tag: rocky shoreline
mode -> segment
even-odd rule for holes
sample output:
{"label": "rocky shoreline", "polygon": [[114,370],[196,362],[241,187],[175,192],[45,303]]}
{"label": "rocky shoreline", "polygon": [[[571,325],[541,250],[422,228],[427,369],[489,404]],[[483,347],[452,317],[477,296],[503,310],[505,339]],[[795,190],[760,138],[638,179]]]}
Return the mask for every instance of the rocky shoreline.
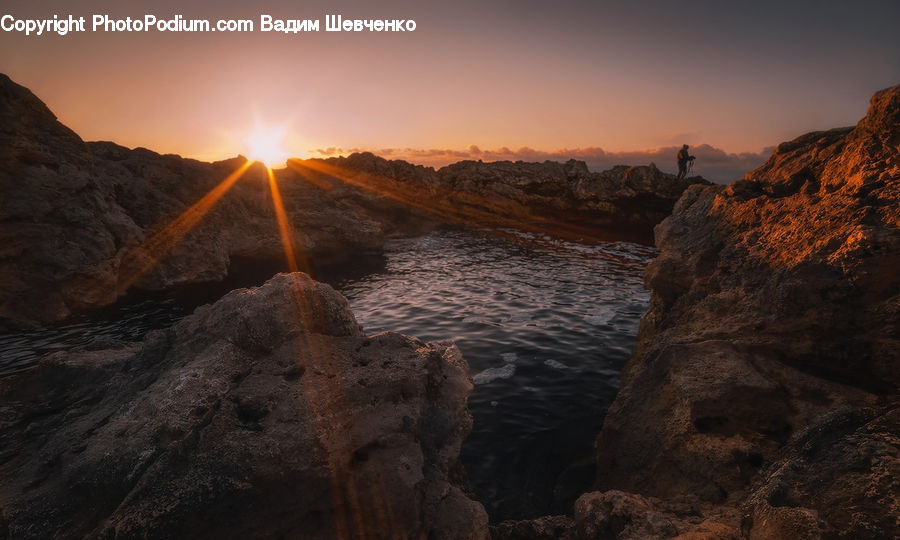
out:
{"label": "rocky shoreline", "polygon": [[575,504],[574,519],[560,517],[504,524],[495,529],[495,538],[694,538],[727,539],[865,538],[894,539],[900,534],[900,310],[900,89],[900,85],[875,94],[866,116],[856,127],[811,133],[779,146],[766,164],[729,186],[691,186],[655,232],[660,255],[648,268],[645,280],[652,294],[650,307],[643,318],[633,354],[623,372],[622,384],[597,440],[597,491],[583,495]]}
{"label": "rocky shoreline", "polygon": [[[397,334],[364,335],[343,297],[302,273],[280,274],[258,288],[237,290],[140,343],[50,354],[36,368],[0,380],[0,538],[143,536],[348,538],[352,537],[507,538],[894,538],[900,535],[900,377],[900,86],[877,93],[865,118],[856,127],[808,134],[779,146],[766,164],[729,186],[667,186],[668,178],[649,166],[590,174],[582,164],[462,163],[436,171],[369,155],[297,163],[277,175],[299,247],[311,256],[376,245],[394,231],[469,222],[549,227],[569,235],[616,222],[643,227],[666,213],[664,200],[679,201],[655,230],[659,256],[646,271],[652,298],[619,391],[598,437],[596,490],[580,496],[570,514],[489,526],[483,506],[469,497],[457,453],[472,423],[465,404],[472,387],[464,359],[450,343],[426,343]],[[31,93],[5,79],[1,81],[0,182],[4,192],[0,314],[8,323],[46,322],[113,301],[121,292],[123,261],[237,168],[243,160],[207,164],[104,143],[85,143],[61,125]],[[223,278],[233,256],[268,257],[284,249],[271,213],[264,170],[256,169],[230,191],[149,270],[129,284],[148,291]],[[415,194],[456,194],[440,206],[412,204]]]}
{"label": "rocky shoreline", "polygon": [[143,342],[110,349],[65,352],[45,357],[36,369],[0,380],[0,423],[3,443],[0,458],[0,536],[13,538],[142,537],[228,538],[271,537],[338,538],[377,537],[486,538],[487,516],[481,505],[465,497],[457,460],[460,445],[472,425],[465,401],[472,388],[465,362],[451,343],[426,343],[397,334],[364,335],[344,298],[332,289],[299,273],[278,275],[260,288],[236,290],[166,330],[151,333]]}
{"label": "rocky shoreline", "polygon": [[[241,158],[209,163],[101,142],[87,143],[58,121],[49,109],[27,89],[0,75],[0,189],[3,193],[0,236],[0,326],[10,328],[49,323],[111,303],[130,290],[162,291],[182,284],[222,281],[234,260],[267,261],[283,259],[283,247],[265,168]],[[649,242],[652,226],[667,215],[684,189],[702,178],[679,181],[653,167],[622,167],[601,173],[590,173],[583,162],[529,164],[463,162],[438,170],[380,158],[370,154],[325,160],[289,160],[287,168],[273,171],[293,234],[292,245],[307,272],[323,261],[352,257],[361,250],[378,249],[390,234],[417,234],[442,225],[519,228],[584,239],[614,235]]]}

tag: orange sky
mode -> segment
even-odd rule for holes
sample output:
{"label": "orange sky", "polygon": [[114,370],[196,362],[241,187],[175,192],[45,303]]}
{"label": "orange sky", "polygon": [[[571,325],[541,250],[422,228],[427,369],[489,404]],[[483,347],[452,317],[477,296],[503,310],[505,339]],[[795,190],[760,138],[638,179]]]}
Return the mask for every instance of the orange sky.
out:
{"label": "orange sky", "polygon": [[492,2],[354,2],[223,1],[202,5],[179,2],[7,2],[0,10],[18,18],[107,13],[113,16],[142,15],[259,19],[261,12],[287,18],[320,18],[329,12],[351,17],[412,18],[418,22],[415,33],[216,34],[102,33],[32,36],[0,31],[0,70],[34,91],[67,124],[87,140],[105,140],[206,159],[225,158],[244,151],[242,139],[255,120],[287,125],[289,151],[304,158],[314,149],[341,148],[483,149],[531,147],[546,151],[592,147],[622,151],[707,143],[730,152],[754,152],[810,130],[853,124],[864,114],[870,94],[900,81],[900,54],[894,25],[900,18],[900,3],[875,0],[828,8],[819,2],[741,6],[718,2],[539,2],[527,0]]}

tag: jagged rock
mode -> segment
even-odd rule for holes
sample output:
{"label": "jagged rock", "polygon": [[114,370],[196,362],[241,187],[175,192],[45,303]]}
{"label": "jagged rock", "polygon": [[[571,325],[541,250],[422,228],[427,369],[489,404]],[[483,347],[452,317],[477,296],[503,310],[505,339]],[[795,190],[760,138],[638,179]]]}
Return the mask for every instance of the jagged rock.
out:
{"label": "jagged rock", "polygon": [[739,521],[736,510],[732,510],[730,515],[703,516],[689,508],[670,508],[664,501],[614,490],[604,492],[591,492],[583,494],[574,504],[574,517],[562,516],[546,516],[530,520],[506,521],[491,527],[491,539],[496,540],[647,540],[674,538],[686,540],[736,540],[741,537],[740,531],[726,523]]}
{"label": "jagged rock", "polygon": [[481,505],[467,498],[448,478],[472,421],[465,404],[472,387],[463,358],[451,343],[428,343],[390,332],[367,337],[356,322],[345,299],[329,287],[299,274],[279,274],[260,288],[236,290],[166,330],[153,333],[143,342],[114,350],[60,352],[45,358],[35,369],[0,379],[0,531],[12,538],[148,537],[153,538],[308,538],[371,537],[487,538],[487,517]]}
{"label": "jagged rock", "polygon": [[693,186],[687,189],[670,216],[655,228],[660,255],[648,268],[645,281],[652,292],[650,308],[643,318],[633,356],[624,369],[621,388],[598,438],[598,487],[665,499],[668,504],[710,515],[725,508],[746,508],[744,519],[725,518],[724,523],[754,538],[892,538],[900,536],[896,503],[900,424],[895,407],[900,379],[900,277],[896,271],[900,249],[900,86],[876,93],[866,117],[855,127],[808,134],[779,146],[766,164],[730,186]]}
{"label": "jagged rock", "polygon": [[411,166],[403,162],[390,162],[365,152],[344,158],[312,160],[349,173],[357,182],[381,186],[386,191],[394,191],[413,202],[421,200],[431,201],[441,215],[463,223],[493,224],[547,232],[560,236],[592,240],[616,237],[648,242],[652,227],[668,215],[682,192],[691,184],[709,184],[700,177],[681,180],[660,171],[654,165],[633,167],[621,166],[598,173],[590,173],[583,161],[530,163],[505,161],[488,163],[467,160],[446,166],[436,171],[429,168]]}
{"label": "jagged rock", "polygon": [[575,519],[575,540],[615,539],[626,540],[649,540],[675,538],[686,540],[736,540],[741,537],[740,532],[725,522],[736,521],[735,516],[721,515],[702,516],[691,508],[669,507],[665,501],[615,490],[604,492],[592,492],[584,494],[576,501],[574,509]]}
{"label": "jagged rock", "polygon": [[804,430],[783,449],[778,459],[763,471],[744,507],[746,517],[744,525],[753,539],[780,538],[887,538],[896,537],[900,507],[897,495],[900,491],[900,410],[896,405],[883,412],[871,409],[841,410],[828,413]]}
{"label": "jagged rock", "polygon": [[575,517],[577,524],[577,539],[617,539],[629,540],[671,538],[677,534],[677,529],[668,516],[654,508],[653,504],[639,496],[617,491],[611,491],[603,493],[595,492],[583,495],[575,503]]}

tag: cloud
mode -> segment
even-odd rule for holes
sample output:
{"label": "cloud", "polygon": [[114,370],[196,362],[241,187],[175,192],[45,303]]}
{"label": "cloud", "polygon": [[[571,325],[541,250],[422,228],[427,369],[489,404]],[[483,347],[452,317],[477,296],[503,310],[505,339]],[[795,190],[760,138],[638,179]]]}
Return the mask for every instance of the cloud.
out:
{"label": "cloud", "polygon": [[[505,146],[490,150],[471,145],[464,150],[433,148],[429,149],[403,148],[370,149],[358,148],[347,149],[332,147],[309,151],[313,157],[332,157],[366,151],[391,159],[400,159],[427,166],[440,167],[465,159],[488,161],[542,161],[546,160],[563,161],[574,159],[585,161],[593,171],[605,170],[617,165],[644,165],[653,163],[663,171],[677,173],[675,158],[681,144],[649,150],[608,152],[599,147],[568,148],[549,151],[525,147],[511,149]],[[708,144],[691,146],[690,153],[697,157],[692,172],[719,183],[729,183],[740,178],[747,172],[763,164],[775,147],[768,147],[759,152],[729,153]]]}

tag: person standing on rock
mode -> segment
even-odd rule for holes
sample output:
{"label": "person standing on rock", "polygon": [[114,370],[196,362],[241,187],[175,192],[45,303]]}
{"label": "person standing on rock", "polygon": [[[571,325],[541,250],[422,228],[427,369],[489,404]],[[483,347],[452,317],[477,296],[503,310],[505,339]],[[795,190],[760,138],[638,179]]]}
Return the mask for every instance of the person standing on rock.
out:
{"label": "person standing on rock", "polygon": [[695,156],[689,155],[688,150],[689,146],[685,143],[677,154],[678,172],[677,178],[680,180],[684,178],[686,174],[687,170],[687,165],[695,159]]}

